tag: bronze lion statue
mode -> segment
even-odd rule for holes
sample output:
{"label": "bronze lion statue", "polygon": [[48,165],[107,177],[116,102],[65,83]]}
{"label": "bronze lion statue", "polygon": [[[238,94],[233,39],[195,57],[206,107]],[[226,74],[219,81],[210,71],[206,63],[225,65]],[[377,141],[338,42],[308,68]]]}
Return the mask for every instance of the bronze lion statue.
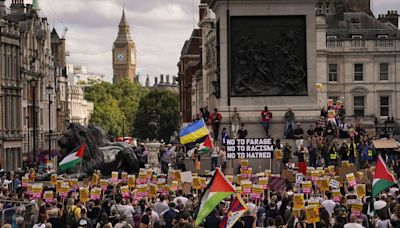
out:
{"label": "bronze lion statue", "polygon": [[[104,132],[100,127],[90,124],[87,128],[79,124],[71,123],[63,134],[58,140],[58,143],[62,151],[65,156],[78,150],[82,144],[86,144],[80,175],[82,177],[92,175],[95,170],[101,170],[102,174],[110,175],[112,171],[125,171],[131,174],[137,174],[139,170],[139,162],[131,146],[123,142],[119,142],[113,143],[106,140]],[[64,172],[70,176],[78,173],[80,166],[80,164],[74,168]]]}

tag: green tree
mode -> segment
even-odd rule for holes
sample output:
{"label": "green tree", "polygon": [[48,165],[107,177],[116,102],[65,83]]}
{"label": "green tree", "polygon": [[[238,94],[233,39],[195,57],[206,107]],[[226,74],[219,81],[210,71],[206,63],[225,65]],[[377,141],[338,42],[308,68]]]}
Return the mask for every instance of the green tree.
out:
{"label": "green tree", "polygon": [[178,111],[178,103],[179,101],[178,94],[167,90],[156,90],[151,91],[140,100],[137,114],[136,119],[134,123],[135,135],[142,139],[150,138],[152,135],[148,125],[151,119],[151,115],[154,111],[158,114],[160,118],[159,120],[160,124],[159,137],[165,141],[169,141],[170,137],[174,131],[178,130],[178,118],[179,120]]}
{"label": "green tree", "polygon": [[143,88],[138,83],[131,82],[127,79],[122,79],[116,85],[106,82],[92,81],[86,82],[85,93],[85,99],[94,102],[94,112],[92,115],[90,122],[98,125],[103,128],[106,132],[111,133],[115,136],[117,135],[122,136],[125,129],[124,136],[134,131],[133,127],[140,99],[147,93],[147,89]]}

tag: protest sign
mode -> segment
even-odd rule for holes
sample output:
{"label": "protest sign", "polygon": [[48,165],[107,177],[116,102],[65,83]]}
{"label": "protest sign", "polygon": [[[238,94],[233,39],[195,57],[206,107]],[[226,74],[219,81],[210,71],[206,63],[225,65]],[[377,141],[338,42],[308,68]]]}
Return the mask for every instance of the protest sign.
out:
{"label": "protest sign", "polygon": [[241,186],[235,186],[235,192],[238,194],[242,194],[242,190]]}
{"label": "protest sign", "polygon": [[197,176],[193,178],[192,187],[192,188],[196,190],[200,190],[201,188],[201,181],[200,177]]}
{"label": "protest sign", "polygon": [[232,184],[234,183],[234,179],[233,175],[226,175],[227,180]]}
{"label": "protest sign", "polygon": [[355,187],[358,198],[360,199],[366,196],[366,185],[364,184],[357,184],[356,187]]}
{"label": "protest sign", "polygon": [[311,190],[312,185],[311,181],[303,181],[302,184],[303,193],[308,194],[312,191]]}
{"label": "protest sign", "polygon": [[327,99],[327,107],[329,107],[333,106],[333,99]]}
{"label": "protest sign", "polygon": [[329,185],[329,179],[327,178],[323,178],[320,180],[319,189],[322,191],[328,191],[330,190]]}
{"label": "protest sign", "polygon": [[226,154],[227,159],[268,159],[272,158],[273,146],[272,139],[266,138],[247,138],[245,139],[227,139]]}
{"label": "protest sign", "polygon": [[331,179],[329,183],[329,186],[335,189],[339,188],[340,186],[340,182],[334,179]]}
{"label": "protest sign", "polygon": [[250,194],[251,192],[252,187],[252,183],[251,181],[243,180],[240,184],[242,188],[242,193],[245,194]]}
{"label": "protest sign", "polygon": [[177,190],[179,186],[179,182],[176,180],[172,181],[172,182],[170,186],[171,190],[176,191]]}
{"label": "protest sign", "polygon": [[317,206],[315,205],[311,205],[306,207],[306,213],[307,223],[311,224],[316,223],[320,221],[319,211]]}
{"label": "protest sign", "polygon": [[361,201],[358,201],[353,204],[352,205],[352,213],[356,215],[359,219],[361,216],[363,205]]}
{"label": "protest sign", "polygon": [[109,182],[109,180],[107,179],[101,179],[100,182],[100,186],[103,191],[107,189]]}
{"label": "protest sign", "polygon": [[268,183],[269,178],[267,177],[260,177],[259,179],[259,183],[262,187],[263,189],[267,189]]}
{"label": "protest sign", "polygon": [[45,191],[43,196],[43,200],[44,199],[46,203],[50,203],[52,202],[54,198],[54,195],[53,191]]}
{"label": "protest sign", "polygon": [[57,183],[57,174],[52,174],[51,177],[51,183],[52,185],[56,185]]}
{"label": "protest sign", "polygon": [[118,172],[114,171],[112,173],[112,178],[111,179],[112,183],[117,183],[118,181]]}
{"label": "protest sign", "polygon": [[301,184],[303,181],[303,173],[296,173],[296,179],[295,177],[296,181],[296,184]]}
{"label": "protest sign", "polygon": [[354,173],[348,173],[347,175],[346,173],[346,178],[348,183],[350,187],[352,187],[356,186],[357,182],[356,181],[356,177],[355,179]]}
{"label": "protest sign", "polygon": [[149,192],[148,190],[149,194],[149,197],[154,198],[156,197],[158,190],[158,189],[157,185],[153,184],[149,184]]}
{"label": "protest sign", "polygon": [[122,172],[121,175],[121,180],[123,183],[127,183],[128,177],[128,173],[126,172]]}
{"label": "protest sign", "polygon": [[27,187],[29,182],[29,177],[25,176],[23,176],[22,179],[22,184],[21,182],[22,187]]}
{"label": "protest sign", "polygon": [[61,189],[61,186],[63,182],[62,180],[57,180],[56,189],[56,194],[59,194]]}
{"label": "protest sign", "polygon": [[251,193],[251,197],[256,200],[262,199],[261,198],[261,197],[263,193],[263,189],[261,185],[253,185]]}
{"label": "protest sign", "polygon": [[92,186],[96,186],[97,185],[99,180],[99,176],[97,174],[93,174],[92,178],[91,183]]}
{"label": "protest sign", "polygon": [[70,186],[72,188],[76,190],[78,189],[78,179],[77,178],[73,178],[69,180]]}
{"label": "protest sign", "polygon": [[100,200],[101,198],[101,188],[95,187],[91,189],[91,192],[90,199],[95,200]]}
{"label": "protest sign", "polygon": [[60,197],[64,198],[67,197],[70,190],[70,187],[68,183],[64,182],[61,185],[60,193]]}
{"label": "protest sign", "polygon": [[333,189],[332,192],[332,198],[334,202],[340,202],[341,200],[341,194],[340,189]]}
{"label": "protest sign", "polygon": [[305,204],[304,198],[304,194],[302,193],[295,193],[293,196],[293,209],[300,209],[304,208]]}
{"label": "protest sign", "polygon": [[135,187],[136,178],[135,175],[128,175],[128,186],[131,188]]}
{"label": "protest sign", "polygon": [[32,196],[35,200],[36,199],[42,198],[43,184],[39,183],[36,183],[32,185]]}
{"label": "protest sign", "polygon": [[89,188],[87,187],[80,187],[79,192],[79,197],[81,202],[84,203],[88,202],[89,200]]}
{"label": "protest sign", "polygon": [[124,199],[129,199],[131,195],[129,190],[129,186],[127,185],[122,186],[120,187],[121,191],[121,194]]}
{"label": "protest sign", "polygon": [[319,171],[317,170],[312,170],[311,173],[311,179],[312,181],[316,181],[319,175]]}
{"label": "protest sign", "polygon": [[248,167],[249,165],[249,160],[242,159],[244,160],[240,160],[240,165],[241,169],[244,169]]}
{"label": "protest sign", "polygon": [[193,182],[193,178],[192,173],[191,171],[185,171],[187,172],[182,172],[180,173],[181,181],[184,183],[191,183]]}

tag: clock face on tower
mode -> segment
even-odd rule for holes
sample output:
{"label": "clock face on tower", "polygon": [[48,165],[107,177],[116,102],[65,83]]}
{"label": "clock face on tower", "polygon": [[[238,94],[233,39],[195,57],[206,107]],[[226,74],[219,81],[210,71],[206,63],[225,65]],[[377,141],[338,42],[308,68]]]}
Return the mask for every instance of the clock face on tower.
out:
{"label": "clock face on tower", "polygon": [[125,58],[124,54],[122,53],[117,53],[117,59],[119,62],[123,62]]}

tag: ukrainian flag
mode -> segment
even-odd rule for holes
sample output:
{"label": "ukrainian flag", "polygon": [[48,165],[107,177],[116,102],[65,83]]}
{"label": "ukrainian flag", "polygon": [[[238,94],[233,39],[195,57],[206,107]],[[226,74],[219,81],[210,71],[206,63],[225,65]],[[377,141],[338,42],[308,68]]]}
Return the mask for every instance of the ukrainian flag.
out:
{"label": "ukrainian flag", "polygon": [[181,144],[185,144],[196,141],[197,140],[209,134],[209,132],[203,119],[201,119],[191,124],[185,128],[181,130],[181,131],[179,134]]}

